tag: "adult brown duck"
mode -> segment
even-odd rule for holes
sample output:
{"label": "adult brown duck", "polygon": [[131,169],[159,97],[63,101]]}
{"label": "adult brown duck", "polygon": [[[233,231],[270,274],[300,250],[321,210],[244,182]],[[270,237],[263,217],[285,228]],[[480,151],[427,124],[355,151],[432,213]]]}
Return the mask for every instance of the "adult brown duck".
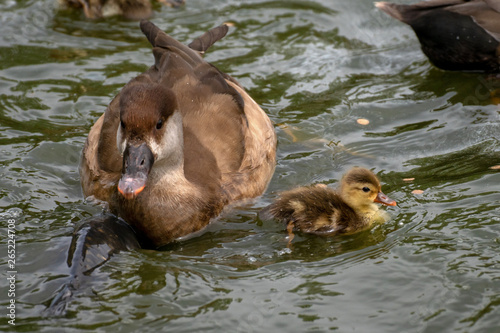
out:
{"label": "adult brown duck", "polygon": [[433,64],[441,69],[450,70],[500,72],[500,0],[429,0],[410,5],[402,5],[385,2],[377,2],[375,6],[391,16],[411,26],[419,40],[423,51]]}
{"label": "adult brown duck", "polygon": [[384,222],[387,216],[375,203],[379,203],[390,206],[395,206],[396,202],[388,197],[382,192],[379,180],[370,170],[364,168],[356,167],[347,172],[342,178],[339,192],[324,185],[301,187],[281,193],[278,199],[264,209],[260,215],[262,219],[274,219],[285,224],[289,233],[293,238],[293,231],[327,236],[338,234],[350,234],[367,229],[375,222]]}
{"label": "adult brown duck", "polygon": [[111,211],[129,223],[149,247],[158,247],[203,228],[228,204],[237,200],[259,196],[266,188],[275,169],[276,137],[273,125],[266,114],[235,80],[204,60],[200,54],[226,34],[228,27],[224,25],[211,30],[188,46],[183,45],[148,21],[142,21],[140,27],[153,47],[155,63],[149,70],[130,81],[112,101],[105,112],[91,129],[83,150],[80,173],[84,195],[107,202]]}
{"label": "adult brown duck", "polygon": [[[149,18],[152,14],[152,6],[150,0],[59,0],[60,5],[63,7],[67,7],[82,8],[84,13],[87,18],[94,19],[103,18],[113,16],[122,16],[128,19],[136,20]],[[177,7],[184,4],[184,0],[157,0],[160,2],[168,6]]]}

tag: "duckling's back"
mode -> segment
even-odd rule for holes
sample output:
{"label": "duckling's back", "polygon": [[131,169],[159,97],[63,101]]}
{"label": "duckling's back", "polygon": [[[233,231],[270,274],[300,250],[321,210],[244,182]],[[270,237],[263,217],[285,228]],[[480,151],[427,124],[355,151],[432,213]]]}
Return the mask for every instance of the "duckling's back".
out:
{"label": "duckling's back", "polygon": [[321,186],[311,186],[309,187],[300,187],[289,191],[283,192],[275,202],[268,206],[260,213],[260,217],[265,220],[272,219],[279,221],[287,225],[294,224],[295,229],[305,233],[309,233],[321,235],[330,235],[338,233],[348,233],[359,228],[363,222],[350,206],[346,204],[337,192],[329,188]]}

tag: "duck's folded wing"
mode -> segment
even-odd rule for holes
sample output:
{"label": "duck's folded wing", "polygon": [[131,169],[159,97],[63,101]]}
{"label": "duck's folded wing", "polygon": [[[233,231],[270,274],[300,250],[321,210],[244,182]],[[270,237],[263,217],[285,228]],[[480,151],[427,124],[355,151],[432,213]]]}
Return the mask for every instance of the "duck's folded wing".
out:
{"label": "duck's folded wing", "polygon": [[233,200],[257,196],[264,192],[274,172],[276,161],[276,148],[277,140],[273,124],[267,115],[253,99],[238,85],[230,80],[226,82],[241,94],[245,107],[244,112],[248,123],[244,127],[244,155],[238,168],[235,172],[227,173],[224,176],[224,188],[229,197]]}

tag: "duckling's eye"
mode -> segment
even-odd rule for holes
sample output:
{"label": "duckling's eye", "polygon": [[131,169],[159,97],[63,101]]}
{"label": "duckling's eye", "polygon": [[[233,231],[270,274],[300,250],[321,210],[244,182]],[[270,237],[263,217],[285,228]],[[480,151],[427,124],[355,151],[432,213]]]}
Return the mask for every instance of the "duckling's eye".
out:
{"label": "duckling's eye", "polygon": [[364,192],[368,192],[371,190],[367,187],[363,187],[362,189]]}
{"label": "duckling's eye", "polygon": [[120,124],[122,129],[125,129],[125,124],[121,119]]}
{"label": "duckling's eye", "polygon": [[157,123],[156,125],[156,129],[158,129],[158,130],[162,128],[163,122],[161,118]]}

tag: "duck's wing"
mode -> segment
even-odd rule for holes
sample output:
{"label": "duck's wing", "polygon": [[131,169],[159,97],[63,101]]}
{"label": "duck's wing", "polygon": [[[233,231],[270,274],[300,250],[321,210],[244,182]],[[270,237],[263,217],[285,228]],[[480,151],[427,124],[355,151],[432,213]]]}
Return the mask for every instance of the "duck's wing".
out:
{"label": "duck's wing", "polygon": [[122,165],[122,158],[118,150],[116,143],[116,133],[119,122],[119,95],[112,100],[105,112],[96,122],[92,127],[90,131],[82,151],[82,156],[79,169],[82,188],[85,197],[91,196],[108,203],[113,192],[114,186],[120,177]]}
{"label": "duck's wing", "polygon": [[267,115],[253,99],[235,82],[227,80],[227,83],[240,93],[244,101],[246,122],[244,137],[245,150],[240,165],[236,171],[223,174],[223,188],[232,200],[255,197],[262,194],[266,189],[273,174],[276,163],[276,153],[277,139],[273,124]]}

